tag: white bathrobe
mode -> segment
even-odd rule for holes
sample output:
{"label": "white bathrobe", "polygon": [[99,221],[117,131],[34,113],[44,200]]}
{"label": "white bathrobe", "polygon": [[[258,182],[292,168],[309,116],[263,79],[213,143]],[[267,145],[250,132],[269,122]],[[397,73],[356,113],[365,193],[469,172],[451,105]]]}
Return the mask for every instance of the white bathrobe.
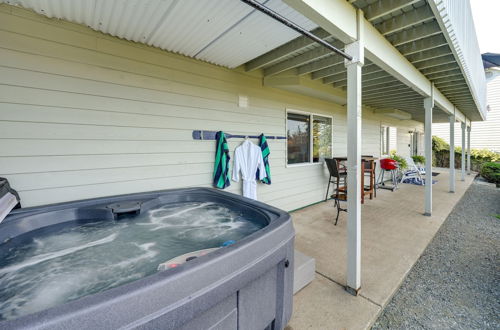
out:
{"label": "white bathrobe", "polygon": [[259,180],[261,180],[267,176],[261,150],[261,148],[250,141],[247,140],[234,150],[234,160],[232,176],[233,181],[239,182],[240,172],[243,180],[243,196],[253,199],[257,199],[256,192],[257,188],[256,177],[257,168],[259,168],[260,177]]}

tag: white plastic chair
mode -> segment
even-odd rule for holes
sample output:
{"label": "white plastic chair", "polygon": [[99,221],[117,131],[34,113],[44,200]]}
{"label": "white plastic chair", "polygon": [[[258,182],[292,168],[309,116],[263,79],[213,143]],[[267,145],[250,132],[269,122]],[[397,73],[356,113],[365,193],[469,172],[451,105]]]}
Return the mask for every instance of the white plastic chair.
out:
{"label": "white plastic chair", "polygon": [[411,157],[405,157],[405,158],[408,168],[402,171],[402,177],[399,183],[403,183],[404,180],[414,178],[418,179],[419,182],[423,183],[423,176],[425,176],[425,169],[419,168],[415,163]]}

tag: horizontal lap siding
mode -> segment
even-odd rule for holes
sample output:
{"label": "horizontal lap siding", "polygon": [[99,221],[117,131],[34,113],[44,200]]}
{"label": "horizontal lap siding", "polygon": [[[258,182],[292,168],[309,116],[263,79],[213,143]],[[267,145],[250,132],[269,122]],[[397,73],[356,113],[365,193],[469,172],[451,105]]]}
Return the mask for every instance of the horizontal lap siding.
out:
{"label": "horizontal lap siding", "polygon": [[[6,176],[19,191],[25,206],[29,206],[101,196],[181,187],[210,186],[214,159],[214,141],[192,141],[191,132],[196,129],[221,130],[236,134],[285,135],[286,109],[290,108],[333,116],[333,150],[336,155],[346,155],[346,110],[338,105],[262,86],[259,74],[247,74],[240,70],[229,70],[163,51],[100,34],[78,25],[44,18],[33,13],[5,5],[0,5],[0,164],[0,176]],[[286,168],[286,143],[282,140],[269,140],[273,185],[258,185],[259,199],[286,210],[292,210],[322,200],[326,189],[327,173],[322,164]],[[363,153],[379,155],[379,130],[382,119],[369,111],[363,111]],[[249,96],[250,108],[237,107],[238,94]],[[241,184],[233,182],[228,191],[240,194]],[[228,140],[232,152],[242,140]]]}
{"label": "horizontal lap siding", "polygon": [[[476,149],[488,149],[496,152],[500,152],[500,75],[488,82],[487,87],[487,94],[489,109],[486,121],[478,122],[473,122],[471,126],[471,148]],[[450,139],[450,131],[449,124],[445,123],[433,124],[433,135],[439,136],[449,143]],[[455,124],[455,146],[461,146],[461,124]]]}

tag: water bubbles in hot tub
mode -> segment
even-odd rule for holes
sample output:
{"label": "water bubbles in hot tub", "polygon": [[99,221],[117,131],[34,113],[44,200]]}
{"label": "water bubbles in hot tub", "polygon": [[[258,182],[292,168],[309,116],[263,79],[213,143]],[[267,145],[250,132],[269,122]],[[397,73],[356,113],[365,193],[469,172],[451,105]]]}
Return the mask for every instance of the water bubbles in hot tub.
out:
{"label": "water bubbles in hot tub", "polygon": [[13,242],[0,245],[0,252],[6,257],[0,261],[0,319],[11,319],[42,310],[95,293],[100,292],[155,273],[159,264],[184,253],[208,248],[219,247],[226,241],[240,239],[263,227],[261,223],[246,219],[240,214],[221,204],[205,202],[188,202],[168,205],[148,211],[135,217],[124,218],[118,221],[106,220],[55,228],[51,233],[28,233],[29,237],[17,244]]}

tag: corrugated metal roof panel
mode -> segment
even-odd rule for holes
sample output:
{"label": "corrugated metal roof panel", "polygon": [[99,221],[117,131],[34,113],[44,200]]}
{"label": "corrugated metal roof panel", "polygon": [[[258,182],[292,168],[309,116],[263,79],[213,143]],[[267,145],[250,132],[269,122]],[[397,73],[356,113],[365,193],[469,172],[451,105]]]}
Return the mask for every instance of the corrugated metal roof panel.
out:
{"label": "corrugated metal roof panel", "polygon": [[[128,40],[143,43],[188,56],[231,68],[236,67],[277,47],[298,36],[296,32],[282,25],[238,0],[211,0],[207,1],[191,0],[20,0],[0,0],[8,4],[17,5],[30,9],[48,17],[62,19],[86,25],[95,30]],[[318,26],[289,7],[280,0],[262,0],[261,2],[310,31]]]}
{"label": "corrugated metal roof panel", "polygon": [[[237,25],[233,28],[229,30],[199,54],[198,58],[218,64],[226,63],[228,67],[235,67],[271,50],[299,36],[299,34],[287,27],[277,22],[260,12],[254,11],[250,15],[245,18]],[[270,0],[265,5],[309,31],[318,26],[285,4],[280,0]],[[245,45],[243,48],[239,45]]]}

